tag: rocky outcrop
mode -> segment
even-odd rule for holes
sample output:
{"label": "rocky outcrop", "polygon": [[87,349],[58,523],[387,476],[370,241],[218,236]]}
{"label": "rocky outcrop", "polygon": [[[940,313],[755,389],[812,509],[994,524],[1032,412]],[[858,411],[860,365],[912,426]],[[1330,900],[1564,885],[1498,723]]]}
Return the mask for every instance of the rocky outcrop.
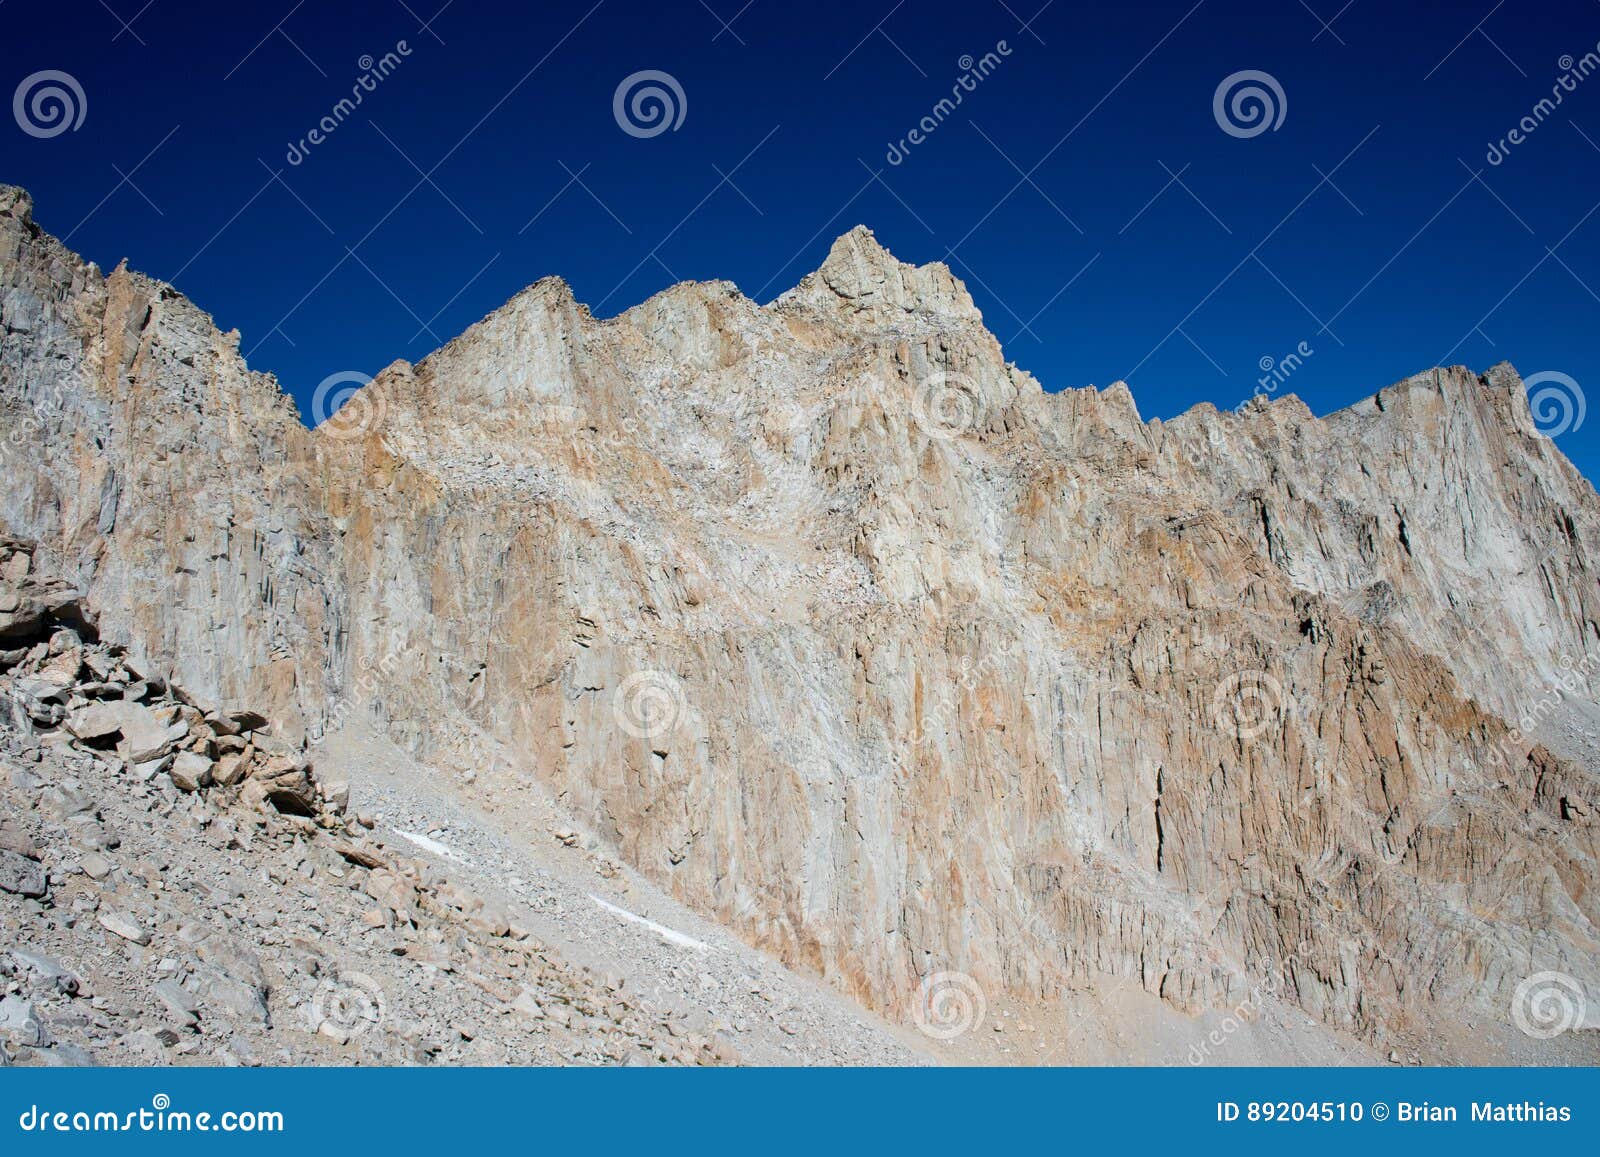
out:
{"label": "rocky outcrop", "polygon": [[193,691],[201,714],[257,703],[283,734],[313,739],[358,719],[474,786],[534,776],[601,842],[684,901],[878,1008],[911,1012],[931,975],[958,970],[987,990],[1043,998],[1125,977],[1187,1011],[1232,1005],[1264,975],[1286,975],[1287,997],[1324,1022],[1365,1035],[1507,1013],[1518,980],[1551,969],[1600,987],[1594,770],[1535,742],[1542,704],[1593,703],[1600,645],[1596,493],[1534,426],[1514,370],[1433,369],[1321,420],[1294,397],[1145,423],[1125,385],[1050,393],[1006,360],[963,287],[943,266],[905,267],[860,228],[838,239],[821,269],[766,307],[726,283],[682,284],[611,320],[595,319],[557,279],[539,282],[421,363],[394,363],[317,431],[176,291],[121,269],[103,278],[36,227],[25,194],[0,196],[0,416],[28,435],[7,440],[0,517],[81,587],[102,637]]}
{"label": "rocky outcrop", "polygon": [[[0,832],[0,1067],[10,1064],[171,1063],[425,1063],[473,1058],[495,1062],[718,1063],[737,1054],[624,989],[624,981],[575,967],[469,888],[388,845],[373,817],[348,811],[349,785],[320,782],[302,745],[277,736],[261,713],[246,709],[202,712],[182,688],[146,678],[120,647],[87,640],[70,627],[40,623],[21,648],[0,655]],[[33,543],[0,539],[0,568],[23,596],[48,605],[59,585],[32,572]]]}

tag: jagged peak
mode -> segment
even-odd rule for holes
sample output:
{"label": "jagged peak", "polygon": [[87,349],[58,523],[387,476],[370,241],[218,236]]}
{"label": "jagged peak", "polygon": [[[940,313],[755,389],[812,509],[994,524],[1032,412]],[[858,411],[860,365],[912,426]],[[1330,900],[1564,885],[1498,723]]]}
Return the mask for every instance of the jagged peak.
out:
{"label": "jagged peak", "polygon": [[822,265],[791,290],[779,297],[773,304],[804,303],[821,309],[843,312],[929,313],[981,323],[981,316],[965,286],[942,261],[919,266],[900,261],[879,242],[873,230],[859,224],[834,240]]}
{"label": "jagged peak", "polygon": [[[766,308],[807,307],[857,322],[895,321],[919,313],[939,323],[982,324],[982,318],[964,284],[943,261],[917,266],[897,259],[870,227],[860,223],[835,238],[822,265]],[[1230,420],[1264,410],[1316,421],[1348,420],[1383,412],[1419,390],[1436,395],[1447,408],[1488,405],[1485,414],[1524,433],[1536,432],[1527,385],[1510,362],[1502,360],[1481,373],[1462,365],[1433,367],[1399,380],[1338,410],[1316,416],[1299,398],[1280,398],[1271,406],[1256,404],[1222,412],[1205,402],[1167,420],[1169,424],[1206,420],[1213,415]],[[527,286],[473,325],[418,362],[418,367],[434,362],[448,351],[461,349],[501,319],[528,313],[569,314],[581,327],[595,320],[588,306],[576,300],[572,286],[560,276],[548,275]],[[220,344],[238,348],[237,330],[223,335],[212,316],[170,283],[132,269],[124,258],[105,278],[129,284],[217,330]],[[0,182],[0,222],[9,220],[35,241],[70,256],[98,275],[97,266],[85,261],[35,222],[33,196],[21,186]],[[732,281],[686,281],[670,285],[611,321],[690,296],[747,299]],[[1100,392],[1139,421],[1135,397],[1125,382],[1115,382]],[[262,380],[277,382],[269,373]]]}
{"label": "jagged peak", "polygon": [[27,190],[18,186],[0,183],[0,216],[9,216],[20,220],[24,226],[32,225],[33,221],[33,200]]}

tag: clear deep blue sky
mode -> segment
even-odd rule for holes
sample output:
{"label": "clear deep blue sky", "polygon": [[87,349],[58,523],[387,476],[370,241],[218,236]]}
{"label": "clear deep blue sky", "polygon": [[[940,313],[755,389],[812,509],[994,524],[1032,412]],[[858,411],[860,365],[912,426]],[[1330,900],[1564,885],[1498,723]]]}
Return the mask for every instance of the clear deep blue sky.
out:
{"label": "clear deep blue sky", "polygon": [[[833,236],[863,222],[902,260],[947,260],[969,287],[1010,358],[1053,389],[1129,379],[1144,416],[1171,416],[1204,399],[1232,407],[1254,390],[1263,358],[1280,359],[1304,341],[1313,352],[1284,386],[1324,413],[1433,364],[1514,362],[1525,376],[1552,370],[1587,388],[1600,382],[1600,73],[1578,82],[1496,166],[1485,156],[1600,39],[1598,0],[1303,0],[1137,2],[852,0],[524,3],[418,0],[197,5],[168,0],[0,0],[0,96],[42,69],[67,71],[85,93],[80,127],[43,140],[0,117],[0,179],[30,188],[41,224],[108,269],[121,259],[176,286],[242,336],[252,367],[275,372],[302,405],[328,374],[419,359],[541,275],[561,274],[601,317],[616,314],[676,280],[726,278],[766,302],[820,263]],[[651,138],[625,134],[612,113],[618,82],[641,69],[670,73],[686,96],[681,125]],[[1270,73],[1286,97],[1282,123],[1253,137],[1229,135],[1214,118],[1213,95],[1223,78],[1245,69]],[[365,56],[380,57],[404,40],[410,53],[296,166],[285,155],[359,80]],[[999,41],[1010,51],[899,165],[885,155]],[[1557,439],[1591,479],[1600,471],[1600,413]]]}

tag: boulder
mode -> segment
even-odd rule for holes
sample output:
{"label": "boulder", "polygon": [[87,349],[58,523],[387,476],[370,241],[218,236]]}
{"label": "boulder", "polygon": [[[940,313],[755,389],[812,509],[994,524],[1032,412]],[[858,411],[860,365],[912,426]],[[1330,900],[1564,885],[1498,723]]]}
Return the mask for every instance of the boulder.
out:
{"label": "boulder", "polygon": [[42,864],[11,851],[0,851],[0,890],[27,898],[40,898],[46,896],[48,889],[47,876]]}
{"label": "boulder", "polygon": [[35,677],[25,677],[16,680],[13,687],[13,695],[29,719],[44,726],[54,726],[65,717],[67,692],[63,685]]}
{"label": "boulder", "polygon": [[65,722],[66,729],[77,738],[88,743],[107,740],[120,735],[122,723],[119,711],[111,703],[94,703],[68,712]]}
{"label": "boulder", "polygon": [[211,769],[212,781],[221,786],[232,786],[245,779],[249,770],[248,758],[241,752],[233,752],[221,755]]}
{"label": "boulder", "polygon": [[97,915],[100,925],[117,936],[140,946],[147,946],[151,941],[151,934],[141,926],[130,916],[112,909],[101,909]]}
{"label": "boulder", "polygon": [[139,703],[123,700],[104,705],[116,711],[122,740],[118,748],[119,755],[130,763],[141,764],[158,759],[168,753],[175,742],[169,734],[169,729],[159,720],[151,709]]}
{"label": "boulder", "polygon": [[226,1011],[262,1024],[268,1023],[269,1015],[263,987],[239,978],[213,963],[202,963],[196,968],[193,978],[195,989],[202,1002],[220,1011]]}
{"label": "boulder", "polygon": [[275,755],[258,765],[251,775],[251,780],[264,794],[264,798],[278,811],[289,815],[314,816],[318,813],[318,795],[307,764],[288,755]]}
{"label": "boulder", "polygon": [[175,786],[186,792],[198,792],[212,783],[212,761],[204,755],[190,751],[177,753],[167,772]]}

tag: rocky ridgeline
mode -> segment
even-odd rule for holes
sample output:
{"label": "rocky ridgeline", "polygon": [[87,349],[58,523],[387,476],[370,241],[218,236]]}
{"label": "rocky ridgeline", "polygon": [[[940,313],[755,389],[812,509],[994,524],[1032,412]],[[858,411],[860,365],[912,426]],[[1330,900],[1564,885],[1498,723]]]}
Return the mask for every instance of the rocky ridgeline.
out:
{"label": "rocky ridgeline", "polygon": [[[124,668],[164,672],[189,695],[140,700],[166,727],[194,729],[144,788],[194,807],[253,796],[275,831],[321,830],[328,795],[299,777],[302,736],[326,750],[363,728],[428,771],[424,812],[538,794],[617,863],[758,949],[909,1025],[938,977],[959,973],[990,998],[1052,1004],[1133,985],[1193,1025],[1288,971],[1283,998],[1312,1020],[1374,1044],[1444,1039],[1444,1056],[1471,1059],[1485,1023],[1515,1034],[1509,1011],[1529,974],[1558,973],[1600,993],[1598,761],[1546,730],[1600,728],[1600,498],[1547,435],[1514,368],[1430,367],[1326,417],[1288,395],[1146,421],[1126,384],[1050,390],[1012,362],[948,267],[901,263],[863,227],[838,237],[820,268],[766,304],[721,281],[677,285],[612,318],[596,318],[558,278],[542,279],[419,363],[393,362],[315,431],[204,311],[175,288],[121,266],[105,274],[44,231],[23,190],[0,186],[0,532],[35,541],[94,608],[99,639],[125,647]],[[36,703],[77,759],[117,758],[135,711],[69,695]],[[270,736],[240,724],[227,705],[244,703],[273,721]],[[43,638],[22,679],[66,662]],[[322,763],[356,784],[367,766]]]}
{"label": "rocky ridgeline", "polygon": [[420,1063],[716,1063],[734,1056],[623,992],[623,981],[566,965],[500,910],[422,861],[393,852],[378,834],[376,818],[349,812],[349,787],[319,781],[302,747],[277,738],[259,713],[200,704],[174,684],[133,664],[122,648],[98,642],[73,588],[35,573],[31,543],[0,540],[0,961],[0,1063]]}

